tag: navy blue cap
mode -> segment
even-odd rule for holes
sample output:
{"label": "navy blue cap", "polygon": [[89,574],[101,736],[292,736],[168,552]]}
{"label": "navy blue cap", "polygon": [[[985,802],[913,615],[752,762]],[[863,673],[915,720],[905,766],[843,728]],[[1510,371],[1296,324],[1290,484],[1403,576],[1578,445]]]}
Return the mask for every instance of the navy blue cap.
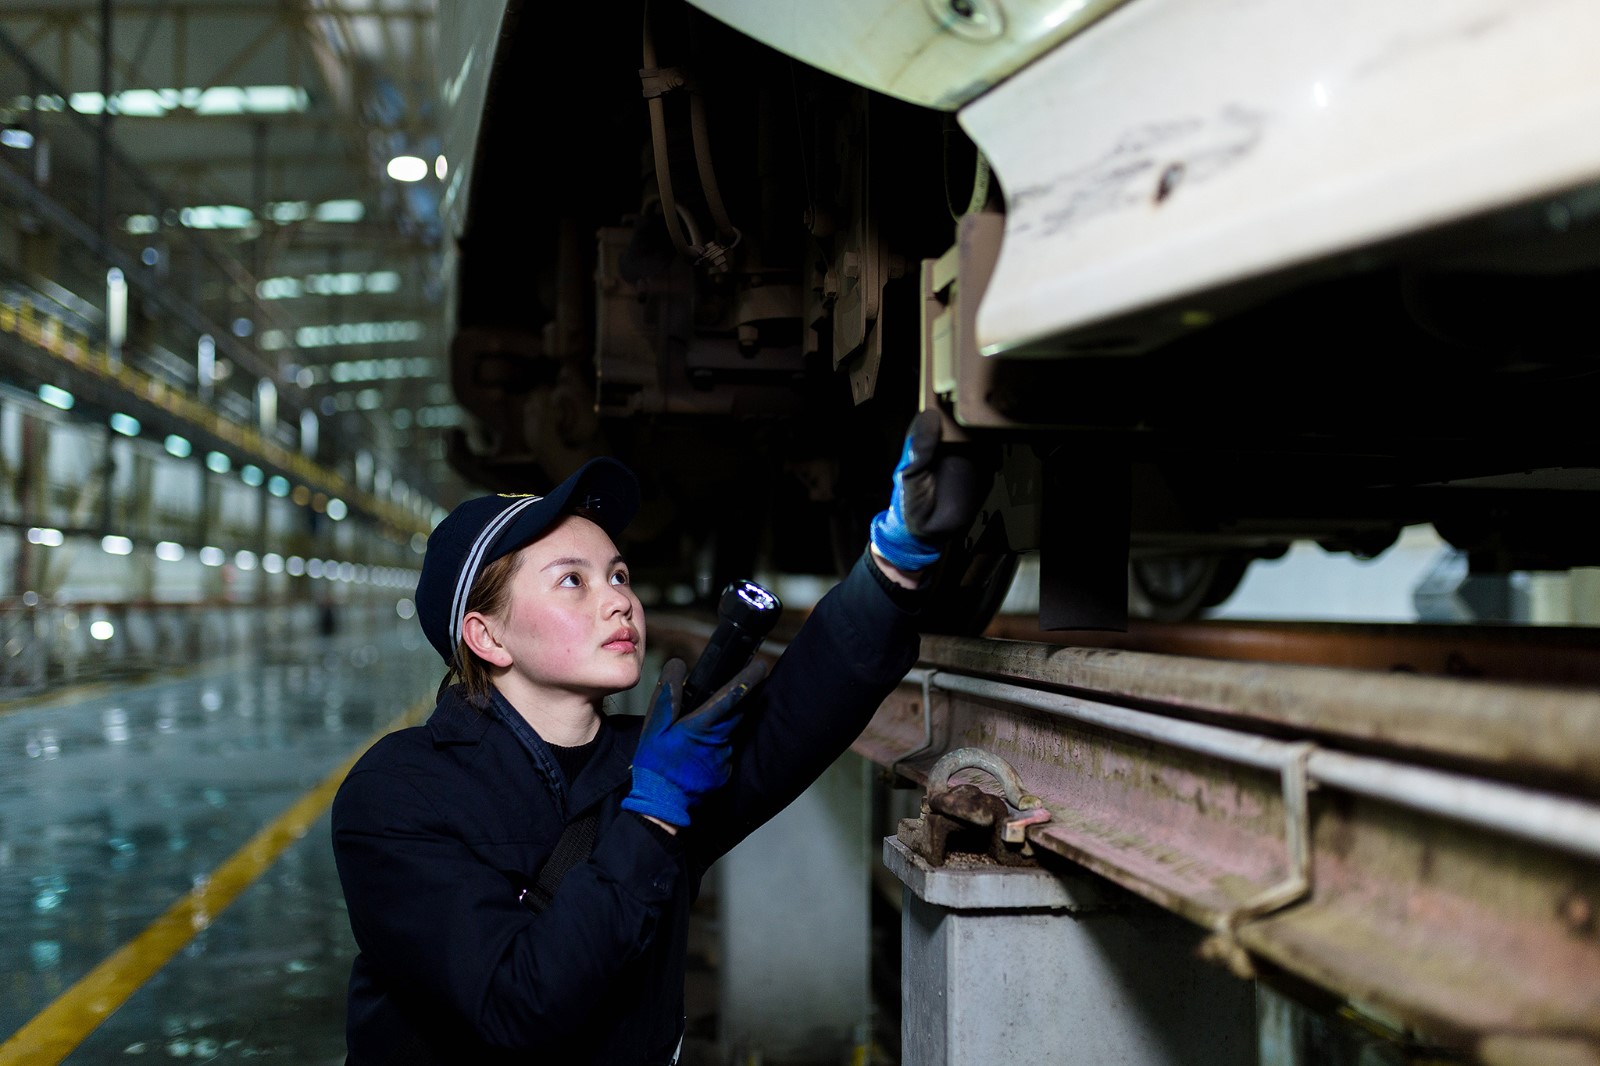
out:
{"label": "navy blue cap", "polygon": [[459,505],[447,515],[429,535],[415,600],[418,617],[427,638],[448,664],[453,665],[469,594],[483,568],[494,560],[510,554],[534,540],[563,515],[581,508],[615,540],[638,511],[640,492],[634,473],[615,459],[602,457],[590,460],[547,494],[499,494],[474,498]]}

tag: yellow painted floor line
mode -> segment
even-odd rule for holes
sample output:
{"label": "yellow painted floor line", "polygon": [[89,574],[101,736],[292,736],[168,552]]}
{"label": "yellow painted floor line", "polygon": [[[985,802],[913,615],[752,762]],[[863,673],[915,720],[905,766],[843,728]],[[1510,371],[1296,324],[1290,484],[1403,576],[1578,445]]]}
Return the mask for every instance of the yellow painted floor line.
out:
{"label": "yellow painted floor line", "polygon": [[0,1066],[54,1066],[74,1050],[87,1036],[228,906],[323,814],[355,760],[375,741],[390,731],[420,722],[435,703],[431,697],[418,703],[373,736],[344,762],[213,871],[207,880],[179,899],[141,933],[95,967],[0,1046]]}

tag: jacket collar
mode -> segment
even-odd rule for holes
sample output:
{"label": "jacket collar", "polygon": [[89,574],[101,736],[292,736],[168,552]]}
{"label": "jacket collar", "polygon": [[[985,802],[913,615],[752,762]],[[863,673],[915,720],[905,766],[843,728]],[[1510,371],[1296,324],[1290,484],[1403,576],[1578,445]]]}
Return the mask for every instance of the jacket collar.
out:
{"label": "jacket collar", "polygon": [[574,813],[580,813],[604,795],[631,781],[631,763],[634,744],[628,742],[629,719],[625,716],[605,715],[601,721],[598,746],[590,761],[572,784],[571,809]]}
{"label": "jacket collar", "polygon": [[481,741],[492,720],[491,714],[474,706],[466,699],[460,685],[445,688],[440,694],[435,710],[426,723],[436,745],[473,744]]}
{"label": "jacket collar", "polygon": [[[598,746],[590,762],[571,785],[567,806],[570,814],[577,814],[631,778],[631,762],[637,734],[636,718],[623,715],[603,715]],[[436,746],[469,745],[492,741],[515,745],[519,743],[506,726],[498,724],[493,712],[475,707],[465,697],[459,686],[450,686],[443,691],[427,725]],[[491,735],[491,725],[497,727]]]}

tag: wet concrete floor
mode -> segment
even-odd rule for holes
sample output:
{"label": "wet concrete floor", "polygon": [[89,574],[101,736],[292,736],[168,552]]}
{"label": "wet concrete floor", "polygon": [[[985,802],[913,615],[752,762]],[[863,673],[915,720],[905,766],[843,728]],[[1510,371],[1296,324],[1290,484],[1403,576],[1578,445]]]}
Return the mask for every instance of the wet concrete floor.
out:
{"label": "wet concrete floor", "polygon": [[[0,709],[0,1020],[0,1045],[206,878],[255,834],[421,699],[430,701],[443,669],[413,622],[397,623],[391,630],[336,636],[201,664],[178,664],[171,676],[136,684],[91,688]],[[69,1064],[179,1060],[226,1063],[267,1059],[310,1066],[343,1062],[344,985],[355,949],[342,903],[324,809],[301,837],[77,1045],[64,1061]]]}

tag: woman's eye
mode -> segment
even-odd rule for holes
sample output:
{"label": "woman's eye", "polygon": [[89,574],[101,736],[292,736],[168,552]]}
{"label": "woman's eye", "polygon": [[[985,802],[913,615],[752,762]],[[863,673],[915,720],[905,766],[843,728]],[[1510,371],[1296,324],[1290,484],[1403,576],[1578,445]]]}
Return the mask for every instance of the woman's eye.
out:
{"label": "woman's eye", "polygon": [[564,575],[559,579],[558,584],[561,587],[575,588],[581,586],[581,578],[575,573],[569,573]]}
{"label": "woman's eye", "polygon": [[611,582],[615,585],[625,585],[629,584],[629,575],[623,571],[618,571],[612,575]]}

